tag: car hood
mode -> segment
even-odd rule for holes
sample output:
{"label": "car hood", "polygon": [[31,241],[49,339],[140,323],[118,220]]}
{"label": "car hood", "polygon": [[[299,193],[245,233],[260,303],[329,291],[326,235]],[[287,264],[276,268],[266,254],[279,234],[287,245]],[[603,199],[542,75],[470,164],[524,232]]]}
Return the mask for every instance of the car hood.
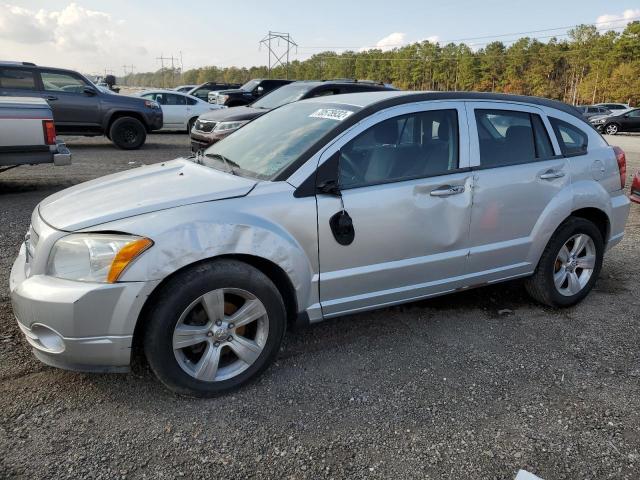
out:
{"label": "car hood", "polygon": [[227,121],[233,121],[250,120],[259,116],[267,112],[268,110],[254,108],[246,106],[240,106],[227,109],[221,109],[201,114],[198,118],[205,120],[218,122]]}
{"label": "car hood", "polygon": [[248,194],[256,184],[256,180],[233,175],[180,158],[172,161],[142,167],[102,177],[61,191],[43,200],[39,206],[39,212],[44,221],[56,229],[67,231],[73,231],[128,217],[184,205],[243,196]]}

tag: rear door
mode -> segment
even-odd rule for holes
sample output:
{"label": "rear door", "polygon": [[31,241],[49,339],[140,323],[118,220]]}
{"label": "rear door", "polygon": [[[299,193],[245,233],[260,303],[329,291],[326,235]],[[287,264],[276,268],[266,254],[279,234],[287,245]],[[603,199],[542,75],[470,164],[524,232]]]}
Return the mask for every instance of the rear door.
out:
{"label": "rear door", "polygon": [[325,163],[337,160],[344,209],[352,220],[354,235],[351,243],[335,228],[342,211],[342,201],[334,195],[317,194],[320,277],[320,295],[323,315],[327,317],[410,300],[453,290],[457,287],[464,272],[468,245],[468,231],[471,206],[471,173],[468,168],[468,136],[464,107],[461,102],[428,102],[402,106],[374,115],[363,121],[326,150],[320,160],[321,168],[326,168]]}
{"label": "rear door", "polygon": [[71,72],[64,72],[52,70],[39,69],[42,85],[41,96],[48,102],[52,109],[57,131],[72,131],[78,128],[100,128],[102,118],[100,106],[100,99],[97,93],[91,94],[85,92],[85,87],[92,87],[80,76]]}
{"label": "rear door", "polygon": [[537,235],[550,233],[537,231],[540,218],[556,196],[571,183],[567,160],[562,156],[546,115],[538,108],[516,104],[496,102],[467,102],[467,108],[470,131],[471,163],[475,171],[473,203],[470,228],[470,242],[471,248],[467,267],[473,283],[479,283],[516,276],[531,272],[535,267],[529,259],[532,245]]}

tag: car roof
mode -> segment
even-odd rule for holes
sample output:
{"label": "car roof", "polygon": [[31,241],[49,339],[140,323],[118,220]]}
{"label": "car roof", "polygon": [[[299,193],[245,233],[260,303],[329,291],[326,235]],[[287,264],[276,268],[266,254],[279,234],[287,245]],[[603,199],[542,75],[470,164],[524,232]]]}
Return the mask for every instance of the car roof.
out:
{"label": "car roof", "polygon": [[[495,93],[477,92],[429,92],[384,90],[368,92],[344,94],[331,98],[331,103],[348,105],[370,109],[380,109],[402,104],[427,101],[448,100],[472,101],[479,100],[530,104],[554,108],[582,119],[580,112],[575,107],[559,101],[538,97]],[[302,101],[306,102],[327,103],[328,97],[316,97]]]}

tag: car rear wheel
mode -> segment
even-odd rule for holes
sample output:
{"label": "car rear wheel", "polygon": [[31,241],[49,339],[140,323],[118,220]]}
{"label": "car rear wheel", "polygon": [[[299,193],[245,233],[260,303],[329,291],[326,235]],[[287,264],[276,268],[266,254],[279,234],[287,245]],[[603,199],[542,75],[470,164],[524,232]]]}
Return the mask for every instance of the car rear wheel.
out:
{"label": "car rear wheel", "polygon": [[619,125],[615,123],[610,123],[605,126],[604,130],[606,134],[611,135],[616,135],[619,131]]}
{"label": "car rear wheel", "polygon": [[145,354],[153,371],[164,384],[177,393],[202,397],[208,397],[239,387],[256,377],[272,363],[278,354],[285,331],[286,316],[283,302],[278,290],[268,277],[250,265],[231,260],[222,260],[199,265],[175,276],[154,296],[157,300],[150,311],[143,339]]}
{"label": "car rear wheel", "polygon": [[140,148],[145,143],[146,137],[146,130],[143,124],[138,119],[131,117],[120,117],[113,122],[109,130],[109,136],[113,143],[119,148],[126,150],[131,150]]}
{"label": "car rear wheel", "polygon": [[601,270],[604,251],[604,243],[599,229],[591,222],[582,218],[572,217],[561,225],[552,237],[544,251],[533,276],[526,280],[525,285],[528,292],[534,299],[546,305],[554,307],[567,307],[575,304],[582,300],[591,290]]}

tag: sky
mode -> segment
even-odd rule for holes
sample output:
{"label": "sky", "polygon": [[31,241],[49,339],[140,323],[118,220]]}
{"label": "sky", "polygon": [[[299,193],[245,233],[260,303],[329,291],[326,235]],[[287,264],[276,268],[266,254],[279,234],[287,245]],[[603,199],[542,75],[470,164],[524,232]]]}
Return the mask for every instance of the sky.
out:
{"label": "sky", "polygon": [[[489,41],[497,39],[507,42],[520,36],[519,32],[546,31],[528,35],[545,41],[549,35],[566,33],[564,27],[585,23],[597,23],[597,29],[622,28],[627,21],[640,20],[639,0],[524,0],[392,0],[341,1],[271,0],[228,2],[193,0],[180,2],[165,0],[15,0],[7,2],[0,0],[0,60],[33,61],[40,65],[75,69],[88,74],[108,72],[122,75],[125,71],[156,71],[161,65],[160,57],[174,57],[174,65],[179,66],[181,56],[184,69],[209,65],[224,66],[267,65],[267,49],[258,45],[269,30],[289,33],[298,46],[290,59],[304,59],[323,50],[359,50],[376,47],[386,49],[426,39],[443,43],[464,40],[476,50]],[[165,60],[166,67],[172,60]]]}

